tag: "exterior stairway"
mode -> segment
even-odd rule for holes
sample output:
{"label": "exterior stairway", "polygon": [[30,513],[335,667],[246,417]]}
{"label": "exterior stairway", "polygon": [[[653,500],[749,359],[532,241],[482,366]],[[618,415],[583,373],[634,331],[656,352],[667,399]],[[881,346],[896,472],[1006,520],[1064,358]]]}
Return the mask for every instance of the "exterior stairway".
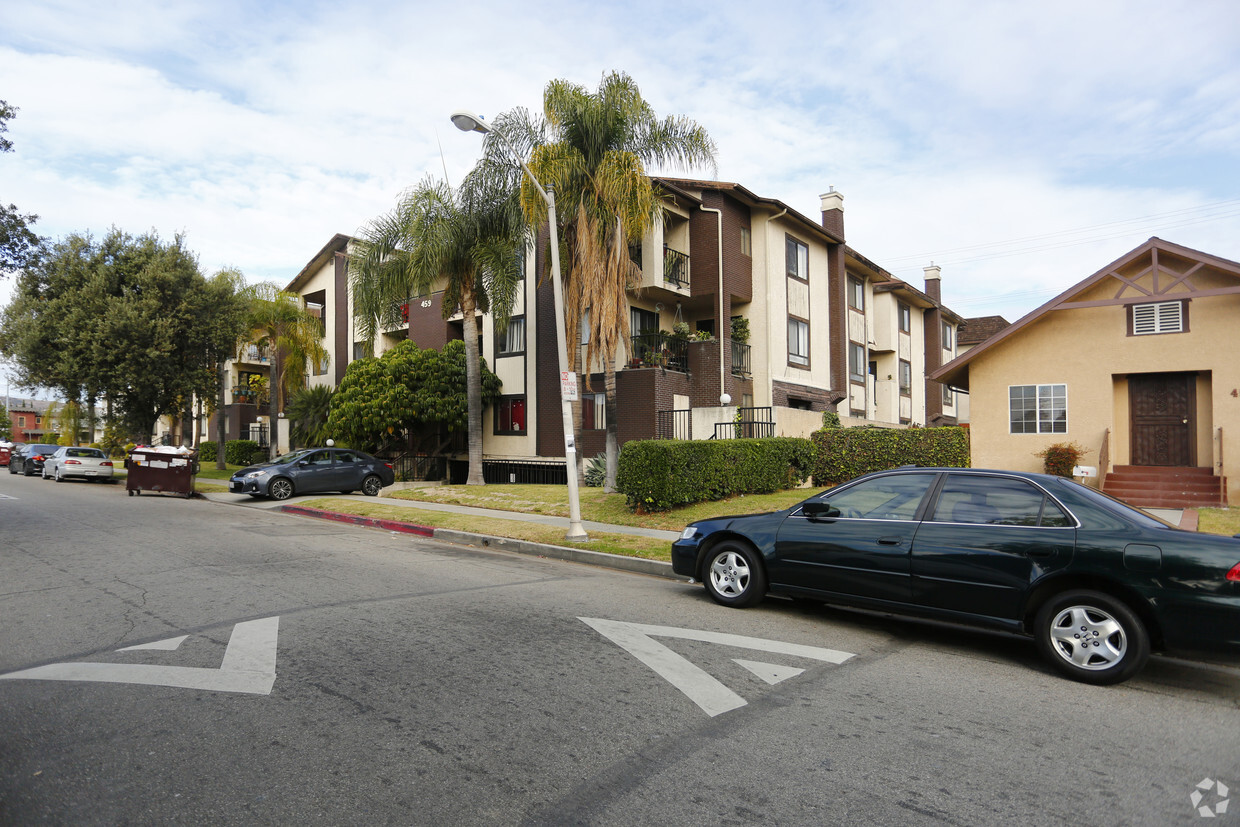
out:
{"label": "exterior stairway", "polygon": [[1226,478],[1213,475],[1211,467],[1166,467],[1117,465],[1104,479],[1102,489],[1106,493],[1138,507],[1184,508],[1215,507],[1226,503]]}

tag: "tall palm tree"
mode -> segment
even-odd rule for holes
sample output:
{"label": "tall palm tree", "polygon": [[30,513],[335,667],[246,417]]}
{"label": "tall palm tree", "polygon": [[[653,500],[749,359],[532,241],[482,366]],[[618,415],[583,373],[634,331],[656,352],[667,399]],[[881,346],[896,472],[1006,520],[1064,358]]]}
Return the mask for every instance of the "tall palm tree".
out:
{"label": "tall palm tree", "polygon": [[428,178],[405,193],[394,211],[367,224],[350,258],[349,269],[358,331],[370,343],[381,329],[400,325],[400,304],[442,285],[444,318],[462,312],[466,366],[469,470],[467,484],[482,485],[482,405],[480,360],[476,312],[492,313],[499,333],[503,332],[513,309],[521,278],[520,255],[529,240],[514,172],[510,167],[483,159],[455,192],[445,183]]}
{"label": "tall palm tree", "polygon": [[[661,215],[658,196],[645,165],[715,168],[715,145],[703,128],[683,115],[658,119],[633,80],[625,73],[608,73],[594,92],[564,80],[552,80],[544,90],[544,118],[537,122],[521,109],[497,117],[494,127],[514,146],[530,151],[529,167],[542,184],[555,190],[561,229],[566,328],[571,342],[580,320],[590,326],[584,373],[597,355],[603,359],[607,428],[605,490],[614,490],[618,452],[616,394],[616,361],[619,344],[629,340],[628,291],[639,283],[640,273],[628,256],[629,239],[641,239]],[[522,206],[530,223],[542,220],[544,201],[527,180],[522,185]],[[488,154],[499,159],[503,154],[502,143],[488,139]],[[570,363],[575,363],[575,349],[569,348]]]}
{"label": "tall palm tree", "polygon": [[270,457],[278,455],[278,415],[284,398],[290,390],[295,390],[304,384],[307,360],[325,365],[331,358],[322,344],[322,329],[320,319],[309,312],[299,295],[285,291],[274,283],[264,282],[247,287],[245,291],[249,302],[245,328],[248,332],[240,344],[239,351],[252,343],[270,353],[271,377],[269,385]]}

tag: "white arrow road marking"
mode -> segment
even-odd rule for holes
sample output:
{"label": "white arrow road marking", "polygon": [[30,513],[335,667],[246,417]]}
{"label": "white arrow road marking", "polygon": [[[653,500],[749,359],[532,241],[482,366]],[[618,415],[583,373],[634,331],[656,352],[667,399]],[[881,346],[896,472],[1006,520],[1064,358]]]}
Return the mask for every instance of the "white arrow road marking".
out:
{"label": "white arrow road marking", "polygon": [[159,641],[122,648],[117,650],[118,651],[160,650],[165,651],[175,651],[186,640],[188,636],[181,636]]}
{"label": "white arrow road marking", "polygon": [[[221,665],[219,669],[138,664],[121,664],[90,662],[72,662],[53,664],[1,675],[0,680],[17,679],[107,682],[163,686],[265,695],[270,694],[276,677],[275,667],[279,616],[235,624]],[[127,649],[166,648],[160,645],[181,638]]]}
{"label": "white arrow road marking", "polygon": [[[682,692],[712,717],[744,705],[748,702],[702,669],[652,638],[661,637],[699,641],[778,654],[782,654],[839,664],[855,655],[848,652],[729,634],[581,617],[582,621],[633,655]],[[770,675],[773,668],[777,675],[788,667],[778,667],[768,664],[756,664]],[[774,681],[756,672],[771,684],[792,676],[788,673]],[[754,672],[747,662],[737,662]]]}
{"label": "white arrow road marking", "polygon": [[801,674],[806,670],[781,665],[737,659],[732,660],[770,685],[775,685],[787,679]]}

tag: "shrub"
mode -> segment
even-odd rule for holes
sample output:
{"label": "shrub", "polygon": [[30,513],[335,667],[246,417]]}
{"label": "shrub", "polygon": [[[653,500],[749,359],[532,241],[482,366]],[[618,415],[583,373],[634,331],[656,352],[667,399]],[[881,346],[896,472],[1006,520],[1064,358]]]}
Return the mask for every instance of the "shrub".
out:
{"label": "shrub", "polygon": [[199,460],[205,462],[214,462],[218,455],[218,444],[214,441],[204,441],[199,443],[198,450]]}
{"label": "shrub", "polygon": [[255,440],[233,440],[226,443],[225,458],[227,464],[244,466],[252,464],[251,457],[256,450],[261,450]]}
{"label": "shrub", "polygon": [[814,433],[812,439],[816,447],[816,459],[813,476],[814,484],[822,486],[837,484],[867,473],[911,464],[926,467],[968,467],[970,463],[968,431],[959,427],[904,429],[863,427],[826,429]]}
{"label": "shrub", "polygon": [[1090,452],[1075,442],[1069,443],[1056,443],[1033,455],[1043,459],[1045,473],[1063,477],[1071,478],[1073,467],[1079,464],[1081,458]]}
{"label": "shrub", "polygon": [[809,439],[776,437],[772,438],[729,440],[656,440],[627,442],[621,450],[616,482],[618,490],[625,494],[628,505],[632,510],[663,511],[676,506],[723,499],[740,494],[765,493],[798,486],[807,479],[813,467],[814,446]]}
{"label": "shrub", "polygon": [[603,487],[606,476],[606,459],[605,455],[601,454],[594,457],[588,461],[585,468],[584,479],[586,486],[591,487]]}
{"label": "shrub", "polygon": [[822,427],[825,429],[837,429],[841,427],[841,422],[838,412],[828,410],[823,412],[822,417]]}

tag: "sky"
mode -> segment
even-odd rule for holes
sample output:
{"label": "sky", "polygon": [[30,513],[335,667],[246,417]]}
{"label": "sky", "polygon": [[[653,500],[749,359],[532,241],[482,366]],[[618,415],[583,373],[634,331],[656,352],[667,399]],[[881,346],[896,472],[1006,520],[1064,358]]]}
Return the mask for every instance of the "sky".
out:
{"label": "sky", "polygon": [[[538,111],[546,82],[559,77],[594,90],[605,72],[627,72],[659,116],[686,115],[705,127],[718,146],[717,176],[818,219],[820,194],[833,187],[844,195],[846,241],[861,254],[919,288],[930,263],[941,266],[943,301],[963,317],[1001,314],[1012,322],[1153,236],[1240,261],[1240,4],[1233,0],[1014,3],[928,0],[759,4],[732,2],[391,2],[356,0],[245,3],[232,0],[31,0],[0,7],[0,98],[20,109],[8,128],[15,152],[0,155],[0,198],[40,217],[34,229],[53,240],[74,232],[183,234],[207,276],[227,265],[253,279],[288,283],[335,233],[352,234],[393,207],[401,191],[429,176],[459,181],[481,155],[481,136],[459,132],[448,117],[463,108],[490,118],[515,106]],[[709,171],[666,169],[669,175],[710,178]],[[8,302],[12,277],[0,283],[0,303]]]}

